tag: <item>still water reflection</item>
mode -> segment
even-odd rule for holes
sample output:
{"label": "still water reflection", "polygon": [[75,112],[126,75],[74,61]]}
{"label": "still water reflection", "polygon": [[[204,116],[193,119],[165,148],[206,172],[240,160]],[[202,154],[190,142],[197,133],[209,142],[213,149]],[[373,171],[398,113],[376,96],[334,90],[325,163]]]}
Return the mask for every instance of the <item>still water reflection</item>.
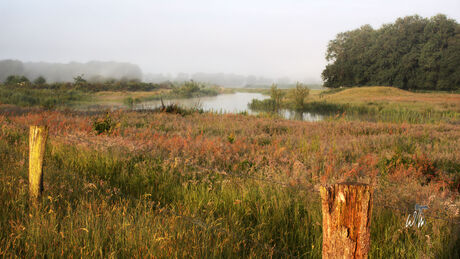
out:
{"label": "still water reflection", "polygon": [[[164,104],[177,104],[184,107],[191,108],[202,108],[202,110],[223,113],[235,113],[246,112],[249,114],[255,114],[259,113],[249,109],[248,104],[254,99],[263,100],[269,98],[268,96],[258,93],[251,93],[238,92],[230,94],[222,94],[217,96],[196,98],[180,99],[165,100]],[[298,112],[287,110],[281,110],[280,115],[287,119],[291,119],[309,121],[318,121],[323,119],[322,115],[317,115],[306,112]],[[153,109],[161,106],[161,101],[152,101],[143,103],[136,108],[143,109]]]}

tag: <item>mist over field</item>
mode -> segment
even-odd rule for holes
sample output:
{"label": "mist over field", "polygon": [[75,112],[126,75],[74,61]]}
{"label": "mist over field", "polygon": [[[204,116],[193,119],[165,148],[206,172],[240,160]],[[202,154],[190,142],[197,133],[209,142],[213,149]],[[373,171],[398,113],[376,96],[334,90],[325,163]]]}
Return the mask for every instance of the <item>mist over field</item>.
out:
{"label": "mist over field", "polygon": [[125,62],[113,62],[92,61],[84,63],[75,62],[65,63],[33,62],[22,62],[18,60],[0,60],[0,81],[5,81],[7,77],[11,75],[24,76],[32,80],[40,77],[44,77],[48,83],[63,82],[73,82],[76,77],[80,76],[90,82],[103,82],[112,80],[131,81],[143,81],[151,83],[176,82],[182,82],[192,80],[227,87],[262,86],[266,86],[275,83],[284,86],[294,83],[289,77],[273,78],[251,75],[245,75],[229,73],[206,73],[202,72],[196,73],[179,73],[175,75],[158,73],[144,73],[138,65],[132,64]]}
{"label": "mist over field", "polygon": [[76,76],[82,76],[89,81],[96,82],[110,80],[142,80],[143,76],[142,72],[139,66],[130,63],[93,61],[85,63],[72,62],[64,64],[58,63],[36,62],[23,62],[16,60],[0,60],[0,81],[4,81],[7,77],[11,75],[26,76],[27,78],[34,79],[41,76],[51,83],[56,82],[72,82]]}

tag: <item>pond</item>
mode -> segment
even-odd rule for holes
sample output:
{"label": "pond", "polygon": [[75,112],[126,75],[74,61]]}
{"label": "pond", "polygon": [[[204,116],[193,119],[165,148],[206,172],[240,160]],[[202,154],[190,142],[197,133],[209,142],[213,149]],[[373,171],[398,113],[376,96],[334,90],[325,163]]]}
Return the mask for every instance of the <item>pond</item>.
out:
{"label": "pond", "polygon": [[[238,92],[230,94],[223,94],[215,96],[207,97],[180,99],[164,100],[164,104],[177,104],[183,107],[192,108],[201,108],[206,111],[222,113],[237,113],[246,112],[253,115],[259,113],[248,108],[248,104],[254,99],[262,100],[270,98],[266,95],[255,93]],[[287,119],[310,121],[319,121],[323,119],[323,116],[305,112],[296,112],[288,110],[281,110],[280,115]],[[136,107],[142,109],[153,109],[161,106],[161,101],[152,101],[143,103]]]}

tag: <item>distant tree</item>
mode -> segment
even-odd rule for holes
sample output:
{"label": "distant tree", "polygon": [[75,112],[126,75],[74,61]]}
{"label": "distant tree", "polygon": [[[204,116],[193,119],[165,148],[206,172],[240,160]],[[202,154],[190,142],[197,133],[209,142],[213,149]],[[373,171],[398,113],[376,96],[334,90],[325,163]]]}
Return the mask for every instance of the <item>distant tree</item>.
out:
{"label": "distant tree", "polygon": [[74,80],[74,84],[77,85],[83,85],[87,83],[87,82],[83,77],[84,75],[82,74],[80,75],[79,75],[73,78]]}
{"label": "distant tree", "polygon": [[27,77],[23,76],[13,75],[11,75],[7,77],[4,83],[6,84],[4,85],[21,85],[30,83],[29,79]]}
{"label": "distant tree", "polygon": [[42,85],[46,84],[46,79],[42,76],[40,76],[36,78],[33,82],[34,84],[38,85]]}
{"label": "distant tree", "polygon": [[310,90],[308,87],[298,82],[297,82],[295,88],[290,89],[289,94],[290,99],[293,101],[294,107],[294,108],[299,110],[304,108],[304,104],[305,98],[307,98],[309,94]]}

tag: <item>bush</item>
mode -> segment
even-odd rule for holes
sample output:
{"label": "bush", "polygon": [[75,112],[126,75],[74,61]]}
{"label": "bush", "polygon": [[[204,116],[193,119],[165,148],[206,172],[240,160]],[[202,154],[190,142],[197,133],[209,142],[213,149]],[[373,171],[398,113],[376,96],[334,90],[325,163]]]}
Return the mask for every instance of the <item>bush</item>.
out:
{"label": "bush", "polygon": [[291,101],[291,105],[294,109],[298,110],[302,110],[304,108],[304,104],[305,98],[307,98],[309,94],[310,90],[308,87],[298,82],[297,81],[296,86],[296,87],[290,90],[289,93],[289,98]]}
{"label": "bush", "polygon": [[29,80],[28,78],[24,76],[14,75],[9,75],[5,81],[5,85],[25,85],[31,82]]}
{"label": "bush", "polygon": [[108,112],[107,112],[105,117],[103,118],[98,118],[93,121],[93,128],[97,133],[98,135],[101,134],[105,133],[110,134],[112,133],[116,125],[116,124],[113,120]]}
{"label": "bush", "polygon": [[46,84],[46,79],[42,76],[40,76],[36,78],[33,83],[37,85],[42,85]]}

